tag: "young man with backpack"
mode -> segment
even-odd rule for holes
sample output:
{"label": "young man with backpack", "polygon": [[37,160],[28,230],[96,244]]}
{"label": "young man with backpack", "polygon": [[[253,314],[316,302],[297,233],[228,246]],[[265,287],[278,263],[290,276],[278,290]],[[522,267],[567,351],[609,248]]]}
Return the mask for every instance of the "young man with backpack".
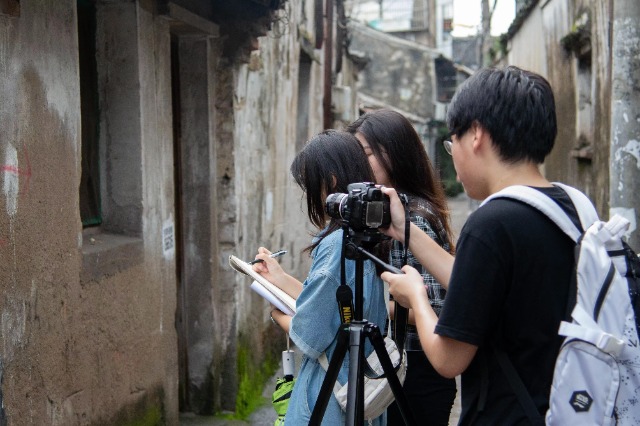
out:
{"label": "young man with backpack", "polygon": [[[455,260],[432,240],[411,228],[410,249],[422,264],[447,290],[447,298],[439,318],[433,313],[419,274],[410,267],[402,268],[406,275],[382,274],[395,300],[413,310],[423,348],[434,368],[446,378],[462,374],[462,411],[459,424],[544,424],[544,416],[548,408],[555,364],[563,339],[558,333],[560,323],[568,318],[571,311],[570,292],[574,267],[574,241],[540,210],[520,200],[499,197],[490,201],[470,215],[459,236]],[[447,121],[452,139],[444,144],[452,156],[458,177],[470,198],[482,200],[512,185],[528,186],[553,200],[580,232],[585,230],[571,198],[561,187],[552,185],[538,169],[553,147],[557,131],[554,97],[549,83],[539,75],[512,66],[501,69],[480,69],[459,87],[449,107]],[[401,242],[404,237],[404,218],[402,208],[394,190],[385,188],[384,192],[391,197],[392,225],[385,233]],[[529,399],[522,401],[513,382],[515,376]]]}

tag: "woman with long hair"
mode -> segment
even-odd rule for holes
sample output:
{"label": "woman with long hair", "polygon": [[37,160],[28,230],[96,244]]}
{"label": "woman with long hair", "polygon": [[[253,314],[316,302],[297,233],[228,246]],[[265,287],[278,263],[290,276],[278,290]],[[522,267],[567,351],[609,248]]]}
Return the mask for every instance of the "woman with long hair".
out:
{"label": "woman with long hair", "polygon": [[[364,114],[347,127],[347,131],[355,135],[367,154],[377,184],[392,187],[409,197],[410,220],[448,251],[453,254],[453,244],[448,209],[442,185],[430,161],[420,138],[413,126],[403,114],[387,109],[381,109]],[[448,425],[450,413],[456,394],[456,380],[442,377],[432,367],[422,349],[415,326],[411,324],[412,316],[410,311],[405,348],[407,352],[408,369],[403,388],[415,419],[422,419],[429,425]],[[409,251],[407,264],[416,268],[422,275],[434,311],[439,314],[447,291],[427,272]],[[390,263],[398,268],[402,267],[403,249],[401,242],[393,241],[390,256]],[[394,402],[387,411],[389,425],[403,424],[398,407]]]}
{"label": "woman with long hair", "polygon": [[[335,349],[337,333],[341,323],[336,296],[336,291],[341,282],[341,263],[343,236],[340,220],[328,216],[325,211],[325,200],[328,195],[334,193],[347,193],[347,184],[373,180],[373,175],[365,152],[352,134],[332,130],[328,130],[313,137],[295,158],[291,166],[291,172],[295,181],[305,194],[308,218],[318,231],[309,247],[312,259],[311,267],[305,282],[301,283],[283,270],[275,259],[269,257],[270,251],[261,247],[255,258],[264,261],[253,266],[254,270],[296,298],[296,314],[291,317],[274,308],[270,315],[289,335],[302,354],[303,358],[285,417],[285,425],[296,425],[308,424],[319,395],[319,391],[326,374],[318,359],[324,352],[330,360]],[[385,303],[383,283],[377,274],[373,262],[366,260],[363,269],[363,317],[377,324],[383,324],[387,314]],[[321,424],[331,425],[344,424],[346,416],[332,393]],[[355,294],[355,261],[347,259],[345,263],[346,283]],[[338,373],[338,380],[342,386],[348,380],[349,360],[346,356]],[[381,425],[386,423],[383,415],[366,424]],[[367,357],[372,351],[371,345],[367,342],[364,349]]]}

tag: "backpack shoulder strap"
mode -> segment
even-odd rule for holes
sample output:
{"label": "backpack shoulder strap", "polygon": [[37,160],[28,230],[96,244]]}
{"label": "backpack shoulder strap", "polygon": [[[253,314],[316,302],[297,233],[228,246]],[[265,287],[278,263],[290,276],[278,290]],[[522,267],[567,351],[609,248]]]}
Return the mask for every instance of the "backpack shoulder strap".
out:
{"label": "backpack shoulder strap", "polygon": [[553,182],[553,185],[562,189],[569,195],[577,211],[584,230],[600,219],[593,204],[589,198],[583,193],[577,189],[568,185],[558,182]]}
{"label": "backpack shoulder strap", "polygon": [[[518,200],[528,204],[540,211],[548,217],[564,232],[575,241],[578,241],[582,233],[574,224],[563,209],[554,201],[549,197],[543,193],[533,188],[522,185],[514,185],[503,189],[490,196],[482,202],[481,206],[496,198],[510,198]],[[555,183],[553,184],[563,189],[570,197],[578,213],[582,225],[584,229],[588,228],[598,217],[594,207],[586,196],[576,189],[563,184]]]}

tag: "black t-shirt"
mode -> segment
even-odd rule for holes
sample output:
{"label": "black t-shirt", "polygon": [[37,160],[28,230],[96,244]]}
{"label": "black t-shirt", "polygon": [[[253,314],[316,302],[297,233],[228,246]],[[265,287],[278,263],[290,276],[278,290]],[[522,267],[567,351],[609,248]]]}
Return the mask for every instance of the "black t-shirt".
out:
{"label": "black t-shirt", "polygon": [[[457,246],[457,252],[445,303],[435,330],[437,334],[479,346],[478,351],[471,364],[462,375],[462,409],[460,424],[478,424],[503,425],[529,424],[527,419],[495,358],[492,345],[505,352],[517,371],[541,414],[547,411],[554,366],[562,340],[558,335],[559,324],[566,316],[568,292],[574,262],[573,241],[542,213],[525,203],[509,199],[494,199],[470,215],[462,230]],[[579,223],[573,204],[561,188],[537,188],[550,196]],[[483,412],[477,412],[476,404],[480,393],[482,371],[487,365],[488,383],[486,404]]]}

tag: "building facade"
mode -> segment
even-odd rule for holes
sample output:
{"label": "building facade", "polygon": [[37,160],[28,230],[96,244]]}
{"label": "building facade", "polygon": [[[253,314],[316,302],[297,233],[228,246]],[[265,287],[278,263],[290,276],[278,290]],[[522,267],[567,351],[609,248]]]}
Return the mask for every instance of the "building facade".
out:
{"label": "building facade", "polygon": [[564,181],[585,191],[594,202],[602,219],[619,213],[632,223],[628,236],[631,246],[638,251],[640,247],[640,233],[638,229],[640,198],[636,189],[640,183],[640,89],[638,69],[640,62],[640,4],[632,0],[561,0],[539,1],[530,0],[519,4],[517,15],[509,31],[503,38],[503,63],[513,64],[539,73],[547,78],[554,89],[558,116],[558,135],[555,148],[546,162],[545,173],[552,180]]}
{"label": "building facade", "polygon": [[[268,306],[226,262],[230,253],[250,260],[260,246],[290,251],[281,261],[289,272],[303,278],[310,259],[300,253],[310,240],[300,193],[287,172],[297,148],[310,136],[333,122],[332,82],[348,88],[355,77],[334,36],[336,24],[325,25],[323,1],[245,0],[62,0],[58,1],[10,0],[0,2],[0,180],[0,283],[1,289],[0,424],[128,424],[143,420],[156,424],[177,424],[180,410],[206,414],[224,411],[242,412],[251,392],[261,392],[262,383],[251,381],[265,375],[282,349],[283,335],[268,322]],[[346,98],[345,121],[355,118],[355,101]],[[338,17],[342,2],[326,2]]]}

